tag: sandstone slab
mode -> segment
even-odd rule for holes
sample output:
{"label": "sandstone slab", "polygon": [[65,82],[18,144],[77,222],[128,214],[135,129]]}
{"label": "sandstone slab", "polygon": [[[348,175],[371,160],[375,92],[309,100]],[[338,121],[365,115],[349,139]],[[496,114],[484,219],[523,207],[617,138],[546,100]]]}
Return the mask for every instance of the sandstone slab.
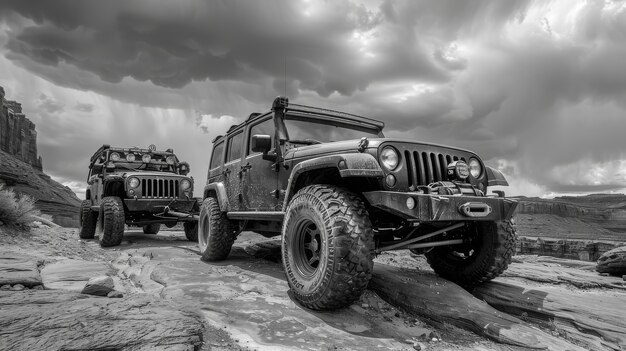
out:
{"label": "sandstone slab", "polygon": [[161,301],[146,294],[138,295],[125,299],[109,299],[95,298],[73,292],[43,291],[30,290],[19,293],[0,291],[0,349],[7,350],[170,350],[195,350],[201,348],[203,328],[202,318],[195,313],[185,310],[169,301]]}
{"label": "sandstone slab", "polygon": [[474,332],[502,343],[533,349],[562,350],[585,350],[560,338],[555,337],[516,318],[501,312],[473,296],[461,287],[434,274],[399,268],[382,264],[376,264],[369,287],[390,303],[438,322],[445,322]]}
{"label": "sandstone slab", "polygon": [[81,292],[89,280],[93,277],[105,275],[112,272],[110,266],[104,262],[96,262],[72,259],[67,259],[46,265],[41,271],[43,284],[46,289],[61,289]]}
{"label": "sandstone slab", "polygon": [[42,280],[38,268],[38,264],[42,262],[39,258],[14,252],[10,251],[0,252],[0,285],[11,285],[20,284],[29,287],[31,287],[42,284]]}
{"label": "sandstone slab", "polygon": [[620,291],[600,289],[594,290],[580,290],[558,285],[549,286],[534,284],[506,278],[499,278],[494,281],[486,283],[475,289],[474,294],[499,310],[509,314],[518,316],[553,329],[557,333],[561,334],[590,350],[626,350],[626,293]]}

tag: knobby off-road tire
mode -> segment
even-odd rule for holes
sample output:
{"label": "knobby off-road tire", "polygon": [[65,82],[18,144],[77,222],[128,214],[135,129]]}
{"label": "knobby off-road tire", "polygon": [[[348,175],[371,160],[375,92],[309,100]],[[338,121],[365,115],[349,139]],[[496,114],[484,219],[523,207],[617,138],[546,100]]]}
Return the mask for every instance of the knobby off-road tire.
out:
{"label": "knobby off-road tire", "polygon": [[143,228],[143,233],[146,234],[158,234],[158,233],[160,230],[161,224],[157,223],[153,223],[153,224],[144,225]]}
{"label": "knobby off-road tire", "polygon": [[468,235],[473,235],[473,241],[465,246],[446,246],[436,247],[425,254],[429,264],[438,275],[454,282],[469,290],[481,283],[492,279],[498,276],[507,269],[515,252],[517,237],[515,225],[512,219],[498,222],[475,222],[469,229]]}
{"label": "knobby off-road tire", "polygon": [[103,247],[116,246],[120,244],[122,240],[124,231],[125,217],[122,200],[118,197],[114,196],[104,197],[101,205],[102,225],[102,231],[100,239],[100,245]]}
{"label": "knobby off-road tire", "polygon": [[226,259],[230,252],[235,239],[234,227],[231,221],[226,217],[226,213],[221,211],[218,203],[216,199],[209,197],[204,200],[202,206],[199,217],[198,226],[198,242],[202,260],[209,261],[218,261]]}
{"label": "knobby off-road tire", "polygon": [[193,221],[195,222],[184,222],[183,225],[186,238],[190,241],[197,242],[198,240],[198,222]]}
{"label": "knobby off-road tire", "polygon": [[367,286],[372,274],[374,244],[371,223],[363,201],[357,196],[347,190],[330,185],[311,185],[300,190],[291,200],[286,212],[282,230],[282,259],[288,283],[296,299],[306,307],[317,310],[326,310],[344,307],[358,299]]}
{"label": "knobby off-road tire", "polygon": [[98,212],[92,211],[90,207],[91,207],[91,200],[85,200],[81,202],[80,211],[80,226],[79,237],[82,239],[93,239],[95,234],[97,223],[98,216]]}

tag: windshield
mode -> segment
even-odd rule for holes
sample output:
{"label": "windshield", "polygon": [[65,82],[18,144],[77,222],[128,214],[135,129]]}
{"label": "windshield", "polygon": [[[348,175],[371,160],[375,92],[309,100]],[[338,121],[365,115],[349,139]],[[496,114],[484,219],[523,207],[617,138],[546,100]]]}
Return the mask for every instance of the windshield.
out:
{"label": "windshield", "polygon": [[289,141],[299,143],[312,144],[322,142],[328,142],[344,140],[357,139],[364,137],[374,138],[384,136],[378,130],[361,127],[356,125],[339,123],[331,121],[319,119],[313,119],[309,118],[306,120],[286,118],[284,122],[289,136]]}
{"label": "windshield", "polygon": [[163,163],[149,163],[149,164],[138,162],[125,162],[119,161],[117,162],[109,161],[115,164],[116,170],[131,170],[150,171],[171,172],[176,173],[176,168],[172,165],[167,164]]}

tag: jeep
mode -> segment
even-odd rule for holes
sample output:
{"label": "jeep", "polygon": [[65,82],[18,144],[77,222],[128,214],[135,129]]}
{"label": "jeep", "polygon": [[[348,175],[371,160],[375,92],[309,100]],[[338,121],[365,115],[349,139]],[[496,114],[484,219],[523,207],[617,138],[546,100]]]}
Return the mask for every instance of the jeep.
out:
{"label": "jeep", "polygon": [[487,196],[487,187],[509,185],[501,172],[485,165],[479,156],[468,150],[410,140],[384,138],[382,122],[352,114],[290,103],[284,96],[274,99],[270,112],[251,114],[243,123],[231,127],[225,135],[214,139],[208,174],[198,224],[198,243],[203,260],[214,261],[226,259],[238,234],[246,229],[268,237],[281,235],[281,257],[289,286],[296,300],[305,307],[322,310],[344,307],[357,300],[367,286],[372,274],[374,256],[384,251],[406,249],[425,255],[429,264],[437,274],[466,288],[494,278],[507,269],[515,250],[516,234],[512,216],[518,203],[505,197],[501,190]]}
{"label": "jeep", "polygon": [[104,144],[91,156],[87,181],[86,198],[80,205],[80,238],[85,239],[94,238],[97,225],[101,226],[100,243],[102,247],[119,245],[123,237],[125,226],[141,226],[145,234],[158,234],[161,224],[171,227],[182,221],[187,240],[197,241],[198,200],[193,198],[193,179],[186,176],[190,170],[188,162],[180,162],[171,148],[165,151],[157,151],[155,145],[150,145],[148,149],[112,147]]}

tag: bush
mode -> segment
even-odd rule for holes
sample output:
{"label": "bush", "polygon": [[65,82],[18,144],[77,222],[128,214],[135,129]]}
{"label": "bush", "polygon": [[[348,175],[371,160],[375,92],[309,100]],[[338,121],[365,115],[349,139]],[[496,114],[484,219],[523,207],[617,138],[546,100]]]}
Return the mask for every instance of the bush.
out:
{"label": "bush", "polygon": [[0,221],[8,225],[19,225],[23,226],[31,223],[36,219],[35,217],[41,215],[40,211],[35,208],[35,200],[30,196],[23,194],[18,194],[16,195],[14,191],[10,189],[6,189],[4,185],[0,183]]}

